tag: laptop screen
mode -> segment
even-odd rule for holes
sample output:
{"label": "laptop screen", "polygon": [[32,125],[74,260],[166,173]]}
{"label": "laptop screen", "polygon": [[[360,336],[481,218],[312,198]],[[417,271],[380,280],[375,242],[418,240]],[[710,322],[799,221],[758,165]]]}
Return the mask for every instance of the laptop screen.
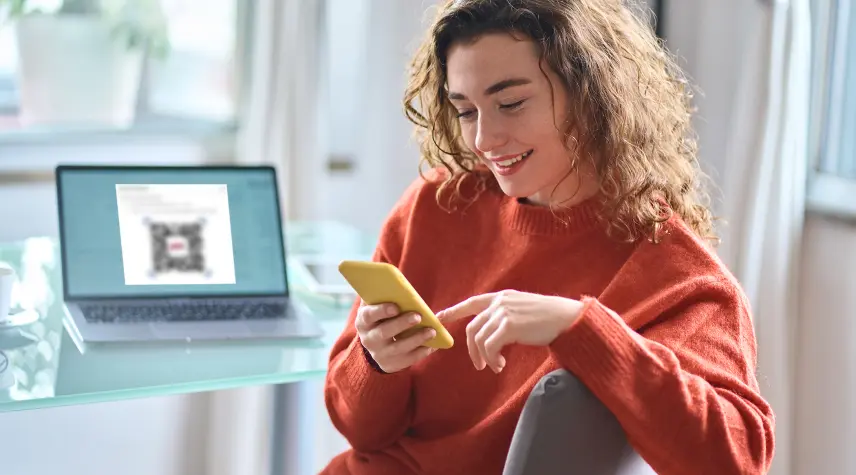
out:
{"label": "laptop screen", "polygon": [[66,298],[104,297],[209,296],[270,295],[288,293],[275,173],[272,168],[60,168],[57,173],[61,231],[65,271]]}

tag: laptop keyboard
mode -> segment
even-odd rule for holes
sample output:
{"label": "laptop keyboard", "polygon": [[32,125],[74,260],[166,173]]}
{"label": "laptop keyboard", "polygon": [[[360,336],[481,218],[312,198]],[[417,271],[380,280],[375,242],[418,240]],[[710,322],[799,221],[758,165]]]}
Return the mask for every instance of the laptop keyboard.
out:
{"label": "laptop keyboard", "polygon": [[186,321],[248,320],[269,319],[284,317],[288,315],[288,306],[283,302],[230,302],[219,300],[202,300],[192,302],[157,305],[119,304],[85,304],[79,305],[86,320],[90,322],[137,322]]}

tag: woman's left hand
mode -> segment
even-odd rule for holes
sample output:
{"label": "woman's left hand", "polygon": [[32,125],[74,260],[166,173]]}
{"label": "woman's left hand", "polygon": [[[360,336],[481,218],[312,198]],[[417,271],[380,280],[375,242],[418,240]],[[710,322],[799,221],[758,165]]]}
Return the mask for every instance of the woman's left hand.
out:
{"label": "woman's left hand", "polygon": [[476,369],[481,370],[488,364],[496,374],[504,368],[505,360],[500,352],[504,346],[515,343],[538,346],[547,346],[562,332],[571,326],[577,319],[583,307],[582,303],[576,300],[554,296],[548,296],[509,290],[485,294],[472,297],[436,314],[444,324],[475,315],[466,328],[468,351]]}

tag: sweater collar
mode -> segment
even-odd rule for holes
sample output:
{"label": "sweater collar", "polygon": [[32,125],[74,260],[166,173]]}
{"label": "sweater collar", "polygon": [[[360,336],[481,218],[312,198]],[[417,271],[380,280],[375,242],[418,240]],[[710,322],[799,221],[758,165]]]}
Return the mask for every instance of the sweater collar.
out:
{"label": "sweater collar", "polygon": [[594,197],[570,207],[552,207],[533,205],[523,200],[502,194],[500,211],[502,221],[515,230],[524,234],[550,236],[557,236],[573,234],[592,228],[599,222],[598,211],[600,207],[600,201]]}

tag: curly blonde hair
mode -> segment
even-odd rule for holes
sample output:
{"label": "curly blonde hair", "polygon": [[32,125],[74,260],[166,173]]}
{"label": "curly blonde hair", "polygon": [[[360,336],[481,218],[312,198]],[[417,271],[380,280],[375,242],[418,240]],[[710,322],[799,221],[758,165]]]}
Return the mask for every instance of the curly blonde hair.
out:
{"label": "curly blonde hair", "polygon": [[[632,242],[645,233],[656,238],[659,227],[676,212],[698,236],[715,241],[708,194],[697,158],[697,144],[691,127],[692,91],[679,67],[663,46],[648,23],[648,10],[621,0],[451,0],[442,6],[412,61],[404,101],[406,117],[415,124],[421,147],[421,164],[448,170],[437,196],[451,188],[459,194],[461,179],[474,173],[480,160],[464,145],[456,112],[446,95],[446,56],[452,43],[474,41],[483,34],[504,32],[528,37],[539,47],[541,59],[560,76],[572,102],[564,135],[574,141],[572,131],[583,131],[577,145],[596,172],[604,201],[601,213],[611,234]],[[664,200],[669,211],[664,215]]]}

